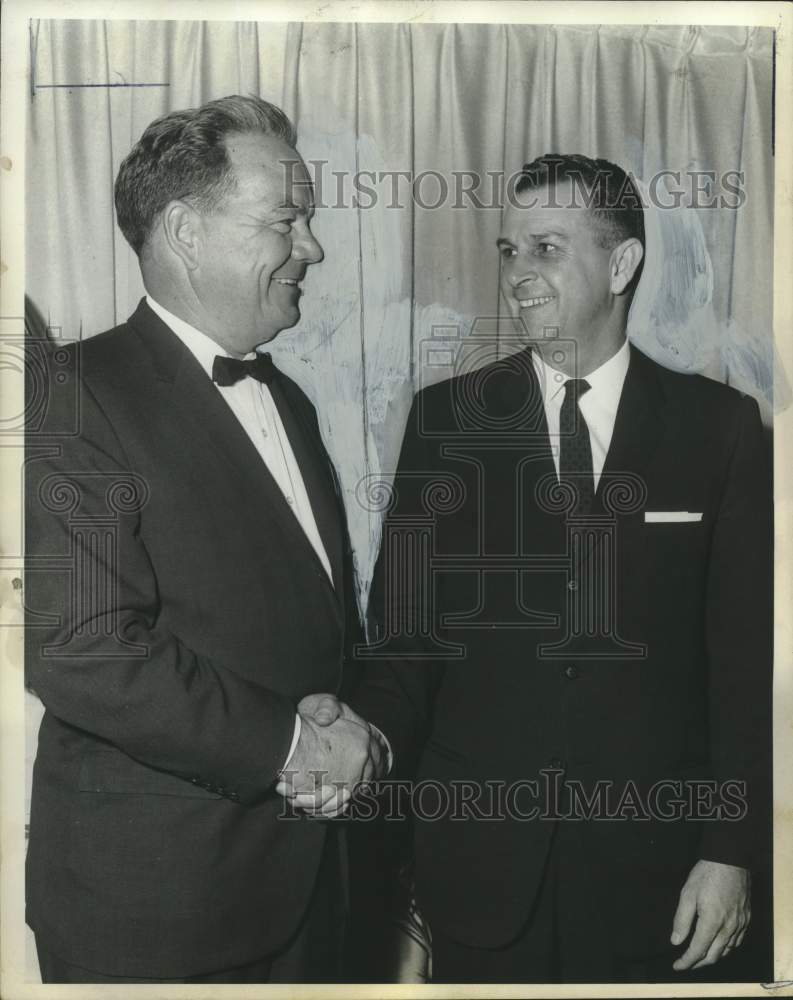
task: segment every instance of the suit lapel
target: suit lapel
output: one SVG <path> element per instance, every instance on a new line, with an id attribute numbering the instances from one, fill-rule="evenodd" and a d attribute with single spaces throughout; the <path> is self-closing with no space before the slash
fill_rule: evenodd
<path id="1" fill-rule="evenodd" d="M 542 394 L 532 358 L 532 349 L 528 348 L 499 362 L 506 374 L 506 379 L 493 403 L 503 404 L 503 413 L 500 406 L 490 406 L 491 412 L 501 419 L 509 421 L 520 435 L 527 435 L 536 440 L 537 452 L 543 464 L 553 470 L 554 466 L 549 439 L 548 429 Z M 516 414 L 520 414 L 520 420 L 516 419 Z"/>
<path id="2" fill-rule="evenodd" d="M 559 552 L 564 540 L 564 523 L 553 503 L 554 487 L 558 480 L 550 443 L 549 433 L 541 389 L 532 358 L 532 349 L 528 349 L 502 361 L 510 376 L 503 389 L 503 399 L 506 415 L 520 413 L 524 415 L 517 428 L 520 446 L 526 458 L 521 471 L 519 486 L 522 503 L 517 517 L 520 528 L 519 551 L 527 555 L 545 552 Z"/>
<path id="3" fill-rule="evenodd" d="M 202 367 L 167 325 L 146 305 L 144 299 L 129 321 L 148 348 L 157 379 L 169 386 L 171 404 L 185 424 L 185 433 L 201 440 L 218 465 L 226 470 L 246 496 L 259 497 L 278 525 L 292 540 L 302 558 L 313 559 L 334 597 L 337 611 L 341 610 L 341 595 L 336 593 L 319 558 L 271 473 L 229 406 L 212 384 Z M 323 509 L 317 524 L 324 544 L 334 545 L 328 540 L 332 534 L 326 523 L 328 516 L 321 502 L 315 506 L 316 484 L 316 460 L 303 462 L 308 451 L 289 406 L 283 397 L 276 401 L 317 518 L 317 506 Z M 332 552 L 328 551 L 337 587 L 340 591 L 342 582 L 339 554 L 334 564 Z"/>
<path id="4" fill-rule="evenodd" d="M 330 563 L 337 595 L 341 599 L 344 590 L 343 569 L 343 538 L 339 521 L 343 515 L 343 505 L 334 470 L 318 436 L 318 429 L 311 426 L 304 412 L 305 406 L 296 396 L 291 382 L 280 374 L 273 382 L 271 391 L 303 478 L 319 533 Z"/>
<path id="5" fill-rule="evenodd" d="M 631 344 L 630 349 L 630 360 L 615 420 L 614 430 L 596 495 L 601 500 L 609 482 L 624 473 L 644 480 L 644 474 L 664 433 L 666 422 L 664 413 L 665 401 L 660 382 L 653 362 Z"/>
<path id="6" fill-rule="evenodd" d="M 617 519 L 618 524 L 623 518 L 634 516 L 643 504 L 641 499 L 646 489 L 646 473 L 666 429 L 665 400 L 655 364 L 631 344 L 630 361 L 619 403 L 610 445 L 595 495 L 594 514 Z M 604 535 L 602 529 L 587 533 L 587 542 L 581 551 L 581 565 L 585 564 L 602 542 Z M 635 497 L 636 503 L 626 505 L 622 501 L 629 496 Z M 622 509 L 613 509 L 616 500 Z M 609 499 L 611 488 L 616 492 Z"/>

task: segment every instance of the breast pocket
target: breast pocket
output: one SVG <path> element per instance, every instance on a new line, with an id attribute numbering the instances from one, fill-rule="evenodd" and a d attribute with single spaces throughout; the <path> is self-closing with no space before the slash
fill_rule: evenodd
<path id="1" fill-rule="evenodd" d="M 151 768 L 136 761 L 116 749 L 103 749 L 86 753 L 81 763 L 78 782 L 79 792 L 127 795 L 155 795 L 210 799 L 222 799 L 219 795 L 172 774 Z"/>
<path id="2" fill-rule="evenodd" d="M 678 560 L 684 565 L 706 555 L 709 549 L 712 525 L 704 520 L 697 522 L 673 522 L 645 523 L 641 525 L 647 550 L 652 553 L 663 562 L 673 564 Z"/>

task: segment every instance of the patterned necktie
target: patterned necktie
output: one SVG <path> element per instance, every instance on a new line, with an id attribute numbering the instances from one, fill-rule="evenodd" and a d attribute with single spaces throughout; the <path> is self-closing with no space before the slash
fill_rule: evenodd
<path id="1" fill-rule="evenodd" d="M 256 359 L 244 360 L 222 356 L 216 356 L 213 363 L 212 374 L 212 381 L 223 387 L 233 385 L 248 375 L 260 382 L 270 385 L 277 372 L 270 354 L 257 354 Z"/>
<path id="2" fill-rule="evenodd" d="M 580 397 L 591 388 L 585 379 L 569 379 L 565 385 L 565 396 L 560 413 L 560 457 L 559 470 L 561 483 L 568 482 L 575 491 L 577 500 L 572 509 L 572 513 L 586 514 L 592 511 L 594 496 L 594 483 L 592 454 L 588 427 L 579 406 Z"/>

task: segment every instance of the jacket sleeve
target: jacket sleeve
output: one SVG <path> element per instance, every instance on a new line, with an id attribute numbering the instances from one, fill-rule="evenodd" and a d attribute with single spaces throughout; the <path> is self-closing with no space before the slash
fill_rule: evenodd
<path id="1" fill-rule="evenodd" d="M 729 818 L 705 822 L 701 851 L 702 858 L 750 868 L 761 860 L 771 823 L 771 730 L 773 595 L 773 511 L 770 454 L 755 401 L 747 397 L 741 400 L 732 450 L 713 535 L 707 589 L 706 629 L 708 660 L 708 696 L 710 752 L 713 774 L 722 789 L 727 781 L 736 789 L 745 789 L 746 815 L 737 806 Z"/>
<path id="2" fill-rule="evenodd" d="M 226 670 L 183 644 L 161 619 L 157 578 L 140 531 L 149 486 L 128 467 L 120 441 L 89 387 L 82 381 L 79 394 L 79 426 L 70 434 L 72 418 L 62 393 L 52 392 L 43 426 L 28 432 L 26 476 L 26 680 L 50 713 L 67 724 L 111 744 L 146 766 L 170 773 L 242 803 L 252 803 L 267 793 L 287 757 L 295 726 L 295 707 L 290 699 Z"/>
<path id="3" fill-rule="evenodd" d="M 374 573 L 368 608 L 370 644 L 366 657 L 360 660 L 360 683 L 351 700 L 356 711 L 379 728 L 388 739 L 394 756 L 393 776 L 406 776 L 412 773 L 429 731 L 434 698 L 443 676 L 443 662 L 429 656 L 426 637 L 429 627 L 437 632 L 438 624 L 427 601 L 427 591 L 416 585 L 416 577 L 411 574 L 413 545 L 417 523 L 427 518 L 421 498 L 440 469 L 436 447 L 420 432 L 420 404 L 414 400 L 404 437 L 398 467 L 392 484 L 386 492 L 390 498 L 390 506 L 384 522 L 381 545 Z"/>

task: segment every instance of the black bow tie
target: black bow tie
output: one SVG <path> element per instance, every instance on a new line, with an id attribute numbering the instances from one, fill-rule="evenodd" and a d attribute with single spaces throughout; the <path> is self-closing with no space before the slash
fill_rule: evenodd
<path id="1" fill-rule="evenodd" d="M 222 356 L 216 356 L 213 363 L 212 374 L 212 381 L 223 387 L 233 385 L 245 377 L 249 376 L 270 386 L 277 371 L 270 354 L 257 354 L 256 359 L 244 360 Z"/>

